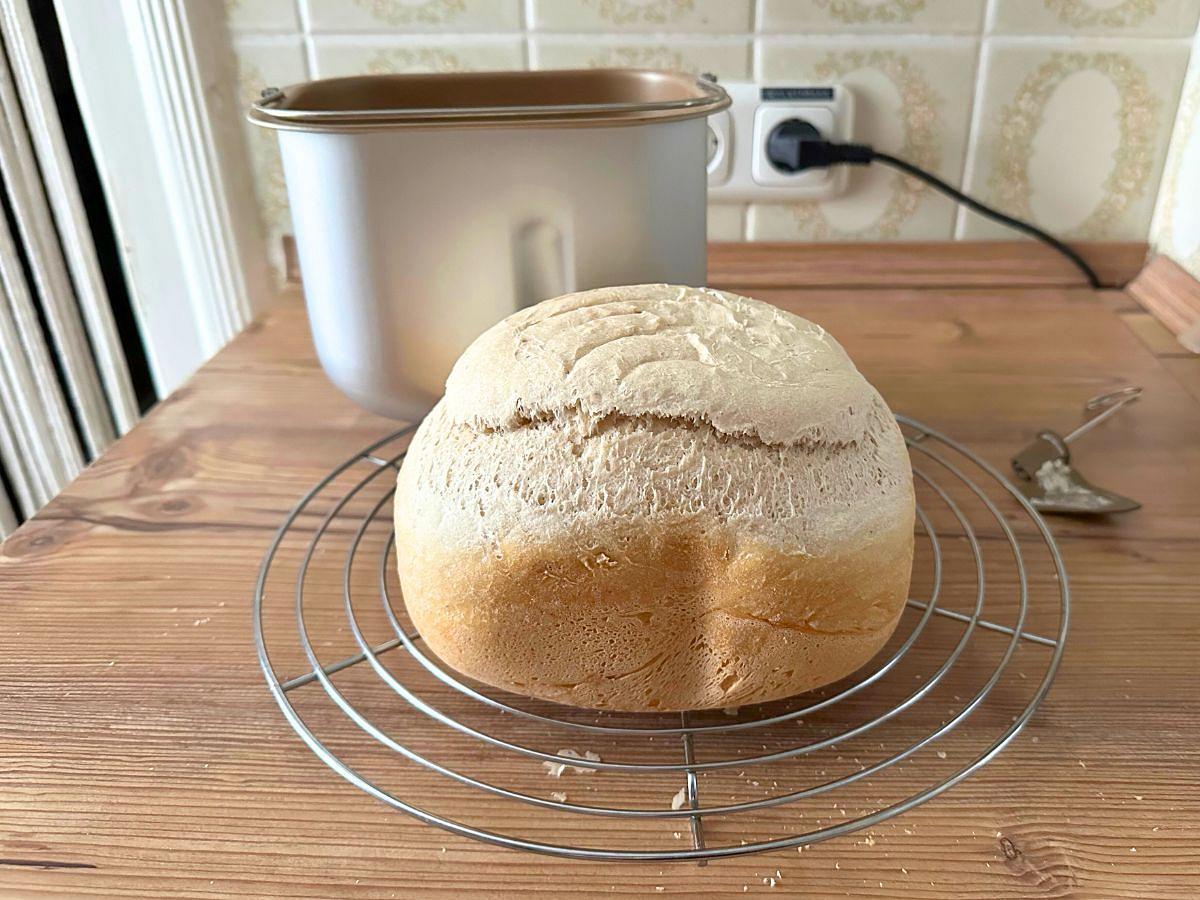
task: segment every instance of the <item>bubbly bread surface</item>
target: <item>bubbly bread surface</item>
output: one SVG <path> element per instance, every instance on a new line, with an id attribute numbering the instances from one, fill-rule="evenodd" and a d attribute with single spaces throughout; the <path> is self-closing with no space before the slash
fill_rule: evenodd
<path id="1" fill-rule="evenodd" d="M 464 354 L 448 379 L 446 395 L 420 426 L 399 475 L 395 509 L 399 574 L 409 614 L 432 650 L 455 669 L 500 688 L 581 706 L 633 710 L 697 709 L 775 699 L 837 680 L 865 663 L 889 637 L 903 608 L 911 569 L 913 494 L 907 451 L 891 412 L 834 340 L 821 327 L 764 303 L 715 290 L 641 284 L 568 295 L 522 310 L 485 332 Z"/>

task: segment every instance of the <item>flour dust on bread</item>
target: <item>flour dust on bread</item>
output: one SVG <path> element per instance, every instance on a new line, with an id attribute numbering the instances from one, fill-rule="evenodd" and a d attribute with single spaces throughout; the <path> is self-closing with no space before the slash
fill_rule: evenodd
<path id="1" fill-rule="evenodd" d="M 914 507 L 912 476 L 904 441 L 889 409 L 835 340 L 821 327 L 763 302 L 715 290 L 665 285 L 640 285 L 593 290 L 552 299 L 513 314 L 476 339 L 448 378 L 446 394 L 418 429 L 398 478 L 395 506 L 398 566 L 406 607 L 428 646 L 447 664 L 472 678 L 510 691 L 584 707 L 642 711 L 728 707 L 789 696 L 837 680 L 866 663 L 891 636 L 904 606 L 911 572 Z"/>

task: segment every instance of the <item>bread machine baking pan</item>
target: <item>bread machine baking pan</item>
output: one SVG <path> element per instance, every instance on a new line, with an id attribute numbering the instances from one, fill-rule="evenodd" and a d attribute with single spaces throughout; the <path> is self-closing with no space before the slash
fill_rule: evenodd
<path id="1" fill-rule="evenodd" d="M 433 406 L 454 360 L 474 337 L 510 312 L 550 296 L 606 285 L 664 282 L 702 285 L 706 278 L 706 117 L 730 104 L 718 85 L 683 74 L 650 70 L 601 70 L 374 75 L 324 80 L 266 91 L 248 114 L 254 124 L 277 130 L 306 301 L 318 356 L 329 377 L 346 395 L 373 411 L 397 418 L 416 418 Z"/>

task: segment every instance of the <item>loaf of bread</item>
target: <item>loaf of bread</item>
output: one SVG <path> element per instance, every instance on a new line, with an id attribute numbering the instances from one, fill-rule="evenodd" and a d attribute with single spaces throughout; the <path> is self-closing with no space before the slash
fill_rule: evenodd
<path id="1" fill-rule="evenodd" d="M 688 710 L 739 705 L 793 695 L 844 677 L 867 662 L 891 636 L 906 601 L 913 551 L 914 496 L 907 447 L 889 409 L 835 340 L 819 326 L 763 302 L 718 291 L 666 285 L 637 285 L 570 294 L 518 311 L 477 338 L 453 368 L 443 398 L 419 427 L 399 475 L 395 501 L 396 551 L 407 612 L 429 648 L 449 666 L 490 686 L 576 706 L 635 711 Z"/>

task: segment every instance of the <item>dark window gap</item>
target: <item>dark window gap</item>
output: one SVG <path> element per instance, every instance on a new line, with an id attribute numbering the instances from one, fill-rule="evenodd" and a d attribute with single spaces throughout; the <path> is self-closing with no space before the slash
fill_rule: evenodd
<path id="1" fill-rule="evenodd" d="M 0 491 L 6 495 L 11 508 L 18 524 L 22 523 L 25 519 L 18 499 L 18 495 L 8 473 L 7 468 L 0 459 Z"/>
<path id="2" fill-rule="evenodd" d="M 54 3 L 30 3 L 29 7 L 79 189 L 103 279 L 139 409 L 143 413 L 158 400 L 150 370 L 148 358 L 135 315 L 107 202 L 74 91 Z"/>
<path id="3" fill-rule="evenodd" d="M 79 413 L 75 406 L 61 358 L 46 316 L 44 305 L 40 297 L 37 282 L 33 275 L 26 248 L 10 200 L 7 182 L 1 196 L 4 215 L 20 265 L 22 273 L 38 322 L 56 378 L 82 452 L 87 456 L 87 449 Z"/>

